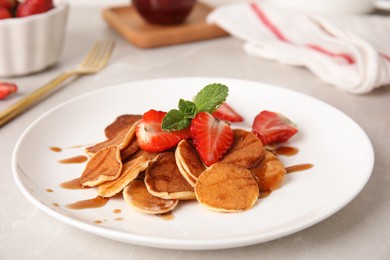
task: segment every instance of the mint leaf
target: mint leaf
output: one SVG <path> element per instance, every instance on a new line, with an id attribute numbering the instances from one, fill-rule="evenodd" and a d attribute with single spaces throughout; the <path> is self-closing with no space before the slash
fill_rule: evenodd
<path id="1" fill-rule="evenodd" d="M 164 117 L 162 123 L 162 130 L 165 131 L 176 131 L 181 130 L 186 128 L 190 125 L 191 121 L 191 119 L 189 118 L 185 118 L 182 113 L 179 110 L 175 109 L 171 109 Z"/>
<path id="2" fill-rule="evenodd" d="M 213 83 L 215 84 L 210 84 L 203 88 L 196 96 L 194 100 L 194 102 L 197 108 L 198 112 L 205 111 L 211 113 L 215 111 L 219 105 L 220 105 L 224 102 L 225 102 L 228 95 L 228 87 L 222 84 L 218 83 Z"/>
<path id="3" fill-rule="evenodd" d="M 162 131 L 176 131 L 181 130 L 187 128 L 191 124 L 191 120 L 195 117 L 197 113 L 203 111 L 211 113 L 215 111 L 223 102 L 225 102 L 228 95 L 228 87 L 222 84 L 214 83 L 215 84 L 210 84 L 205 87 L 198 93 L 194 99 L 194 102 L 182 99 L 179 100 L 178 107 L 180 109 L 173 109 L 168 112 L 163 119 L 162 124 Z"/>
<path id="4" fill-rule="evenodd" d="M 190 119 L 194 118 L 197 113 L 197 109 L 195 104 L 193 102 L 181 99 L 179 101 L 178 107 L 180 112 L 183 116 L 185 118 L 190 118 Z"/>

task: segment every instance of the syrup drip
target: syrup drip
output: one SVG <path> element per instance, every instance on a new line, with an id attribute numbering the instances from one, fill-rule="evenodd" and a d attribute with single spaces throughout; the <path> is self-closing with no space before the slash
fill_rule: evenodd
<path id="1" fill-rule="evenodd" d="M 51 189 L 46 189 L 47 192 L 53 192 L 53 190 Z"/>
<path id="2" fill-rule="evenodd" d="M 174 219 L 174 216 L 172 212 L 166 212 L 168 213 L 158 214 L 156 215 L 165 220 L 170 220 Z"/>
<path id="3" fill-rule="evenodd" d="M 50 150 L 54 152 L 60 152 L 63 150 L 61 148 L 57 147 L 49 147 Z"/>
<path id="4" fill-rule="evenodd" d="M 60 160 L 57 162 L 64 164 L 73 164 L 82 163 L 88 160 L 88 157 L 87 157 L 83 155 L 81 155 L 73 157 Z"/>
<path id="5" fill-rule="evenodd" d="M 60 186 L 61 188 L 74 190 L 79 189 L 90 188 L 88 187 L 83 187 L 80 182 L 80 178 L 77 178 L 75 179 L 61 183 Z"/>
<path id="6" fill-rule="evenodd" d="M 295 155 L 300 151 L 297 148 L 288 146 L 281 146 L 277 148 L 273 151 L 278 155 L 291 156 Z"/>
<path id="7" fill-rule="evenodd" d="M 295 165 L 287 167 L 286 166 L 286 171 L 287 173 L 291 173 L 299 171 L 303 171 L 311 168 L 315 165 L 312 164 L 297 164 L 299 165 Z"/>
<path id="8" fill-rule="evenodd" d="M 109 200 L 109 198 L 105 198 L 98 196 L 92 199 L 78 201 L 74 203 L 70 204 L 67 204 L 66 207 L 69 207 L 67 208 L 78 210 L 90 208 L 96 208 L 103 207 Z"/>

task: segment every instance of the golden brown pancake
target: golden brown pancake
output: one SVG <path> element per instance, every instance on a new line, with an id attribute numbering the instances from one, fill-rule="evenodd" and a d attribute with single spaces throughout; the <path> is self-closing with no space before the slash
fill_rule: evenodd
<path id="1" fill-rule="evenodd" d="M 165 199 L 158 198 L 149 193 L 143 181 L 141 180 L 133 180 L 129 185 L 124 188 L 123 193 L 124 200 L 130 205 L 139 211 L 150 214 L 157 214 L 166 213 L 173 210 L 176 206 L 179 200 Z"/>
<path id="2" fill-rule="evenodd" d="M 112 139 L 118 135 L 118 133 L 122 132 L 124 130 L 127 132 L 134 123 L 142 118 L 142 115 L 134 115 L 126 114 L 117 117 L 114 122 L 107 126 L 104 131 L 106 136 L 108 139 Z"/>
<path id="3" fill-rule="evenodd" d="M 139 150 L 139 145 L 137 139 L 138 138 L 133 137 L 128 145 L 124 147 L 121 151 L 121 155 L 122 161 L 123 161 L 127 160 L 130 156 Z"/>
<path id="4" fill-rule="evenodd" d="M 259 189 L 256 181 L 249 170 L 241 166 L 231 163 L 218 162 L 214 164 L 201 174 L 195 186 L 195 192 L 197 200 L 204 206 L 209 209 L 220 212 L 238 212 L 248 210 L 254 205 L 258 198 L 259 194 Z"/>
<path id="5" fill-rule="evenodd" d="M 267 191 L 272 191 L 280 187 L 284 179 L 286 173 L 286 169 L 278 158 L 275 154 L 269 151 L 265 150 L 265 156 L 260 165 L 251 170 L 252 174 L 256 177 L 258 184 L 260 192 Z"/>
<path id="6" fill-rule="evenodd" d="M 123 129 L 122 131 L 118 132 L 116 136 L 111 139 L 98 143 L 92 146 L 86 148 L 85 150 L 87 154 L 92 155 L 96 153 L 100 150 L 108 146 L 116 145 L 122 150 L 127 147 L 135 136 L 135 130 L 137 125 L 139 121 L 135 121 L 128 129 Z"/>
<path id="7" fill-rule="evenodd" d="M 122 164 L 120 155 L 120 151 L 118 146 L 114 145 L 115 146 L 109 146 L 101 150 L 94 155 L 88 162 L 80 178 L 80 182 L 82 186 L 86 186 L 91 187 L 96 186 L 104 182 L 116 179 L 120 175 L 122 168 Z"/>
<path id="8" fill-rule="evenodd" d="M 145 154 L 138 157 L 129 161 L 126 161 L 123 165 L 122 171 L 119 177 L 114 180 L 105 182 L 98 186 L 98 192 L 99 196 L 106 197 L 111 197 L 122 191 L 124 187 L 128 185 L 132 181 L 137 178 L 139 174 L 147 168 L 154 158 L 153 156 L 148 156 L 145 151 Z"/>
<path id="9" fill-rule="evenodd" d="M 191 186 L 194 187 L 196 183 L 197 180 L 191 177 L 186 171 L 183 167 L 180 161 L 176 160 L 176 163 L 179 170 L 182 175 Z"/>
<path id="10" fill-rule="evenodd" d="M 148 190 L 151 194 L 157 197 L 164 199 L 194 199 L 195 197 L 192 187 L 181 174 L 177 166 L 174 152 L 165 152 L 159 154 L 155 161 L 149 166 L 145 173 L 145 183 Z"/>
<path id="11" fill-rule="evenodd" d="M 249 169 L 254 167 L 259 164 L 263 157 L 264 148 L 261 142 L 253 133 L 240 129 L 233 129 L 234 136 L 234 140 L 231 146 L 221 161 L 227 163 L 233 163 L 237 165 L 242 166 Z"/>
<path id="12" fill-rule="evenodd" d="M 200 175 L 206 168 L 200 158 L 195 148 L 189 141 L 184 139 L 184 140 L 180 141 L 176 148 L 175 155 L 176 161 L 179 169 L 185 179 L 193 186 L 195 185 L 196 181 Z"/>

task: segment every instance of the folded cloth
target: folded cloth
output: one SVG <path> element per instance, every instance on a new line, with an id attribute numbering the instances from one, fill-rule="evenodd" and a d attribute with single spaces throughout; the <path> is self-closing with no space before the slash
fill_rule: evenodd
<path id="1" fill-rule="evenodd" d="M 390 18 L 376 15 L 326 16 L 277 7 L 262 1 L 258 1 L 250 3 L 243 3 L 220 6 L 207 16 L 208 23 L 214 23 L 232 35 L 244 41 L 244 48 L 246 52 L 268 59 L 274 60 L 288 64 L 306 67 L 322 80 L 345 91 L 358 94 L 367 93 L 378 87 L 390 84 Z"/>

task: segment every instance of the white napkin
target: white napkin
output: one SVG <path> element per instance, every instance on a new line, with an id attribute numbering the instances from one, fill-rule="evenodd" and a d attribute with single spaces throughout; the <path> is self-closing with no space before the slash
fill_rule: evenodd
<path id="1" fill-rule="evenodd" d="M 232 35 L 245 41 L 244 48 L 246 52 L 265 58 L 293 65 L 304 66 L 325 82 L 332 84 L 345 91 L 358 94 L 367 93 L 378 87 L 390 84 L 390 17 L 370 15 L 342 16 L 324 16 L 285 9 L 260 1 L 249 3 L 244 3 L 221 6 L 215 9 L 208 17 L 208 23 L 214 23 Z"/>

